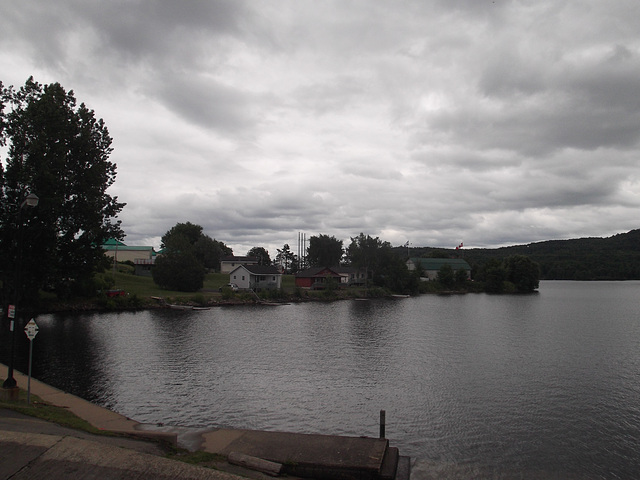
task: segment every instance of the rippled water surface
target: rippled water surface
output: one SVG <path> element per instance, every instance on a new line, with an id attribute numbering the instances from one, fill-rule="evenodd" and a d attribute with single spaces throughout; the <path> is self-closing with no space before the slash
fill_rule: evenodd
<path id="1" fill-rule="evenodd" d="M 277 307 L 222 307 L 204 311 L 152 311 L 133 313 L 37 317 L 40 330 L 34 344 L 33 376 L 143 422 L 198 426 L 216 426 L 338 434 L 378 436 L 379 409 L 387 411 L 387 437 L 404 453 L 446 470 L 448 465 L 497 477 L 574 476 L 578 478 L 634 478 L 640 468 L 640 282 L 542 282 L 539 294 L 520 296 L 465 295 L 459 296 L 424 296 L 408 299 L 295 304 Z M 20 341 L 17 367 L 25 372 L 28 342 Z M 3 334 L 2 358 L 6 362 L 8 346 Z"/>

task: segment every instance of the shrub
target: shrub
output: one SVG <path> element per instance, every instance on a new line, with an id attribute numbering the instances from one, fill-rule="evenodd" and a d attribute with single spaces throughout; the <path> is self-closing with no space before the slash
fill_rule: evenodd
<path id="1" fill-rule="evenodd" d="M 161 255 L 156 261 L 152 273 L 154 282 L 162 288 L 179 291 L 190 292 L 194 292 L 202 288 L 206 272 L 204 268 L 192 254 L 179 254 Z"/>

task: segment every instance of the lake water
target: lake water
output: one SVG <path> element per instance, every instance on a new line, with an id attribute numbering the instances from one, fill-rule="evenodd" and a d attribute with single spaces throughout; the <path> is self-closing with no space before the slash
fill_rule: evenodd
<path id="1" fill-rule="evenodd" d="M 40 330 L 34 342 L 34 377 L 144 423 L 160 423 L 196 427 L 230 427 L 315 433 L 378 436 L 379 410 L 386 410 L 388 439 L 404 454 L 419 460 L 415 469 L 449 478 L 638 478 L 640 471 L 640 282 L 543 282 L 537 294 L 517 296 L 475 294 L 446 296 L 426 295 L 407 299 L 294 304 L 276 307 L 236 306 L 200 311 L 159 310 L 129 313 L 38 316 Z M 28 341 L 21 334 L 15 368 L 27 371 Z M 3 329 L 1 359 L 7 363 L 8 339 Z"/>

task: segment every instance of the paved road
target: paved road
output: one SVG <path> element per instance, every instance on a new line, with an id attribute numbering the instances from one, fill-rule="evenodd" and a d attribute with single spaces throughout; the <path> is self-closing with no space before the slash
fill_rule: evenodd
<path id="1" fill-rule="evenodd" d="M 8 410 L 0 409 L 0 479 L 22 480 L 29 479 L 48 479 L 52 480 L 73 479 L 150 479 L 158 480 L 179 479 L 208 480 L 240 480 L 237 476 L 215 470 L 194 466 L 162 457 L 165 452 L 155 443 L 132 439 L 94 435 L 62 427 L 55 424 L 19 414 Z"/>

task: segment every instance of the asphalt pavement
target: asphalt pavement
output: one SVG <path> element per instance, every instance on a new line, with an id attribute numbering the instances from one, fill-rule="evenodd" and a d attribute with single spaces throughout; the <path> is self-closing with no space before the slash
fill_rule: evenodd
<path id="1" fill-rule="evenodd" d="M 176 433 L 144 431 L 138 422 L 33 379 L 31 379 L 31 392 L 47 403 L 66 408 L 99 429 L 122 434 L 122 436 L 94 435 L 0 408 L 0 479 L 22 480 L 29 479 L 67 480 L 72 479 L 195 479 L 240 480 L 239 476 L 166 458 L 167 449 L 162 446 L 167 443 L 177 445 Z M 20 389 L 27 390 L 27 377 L 16 370 L 14 376 Z M 0 364 L 0 372 L 6 371 L 6 366 Z"/>

